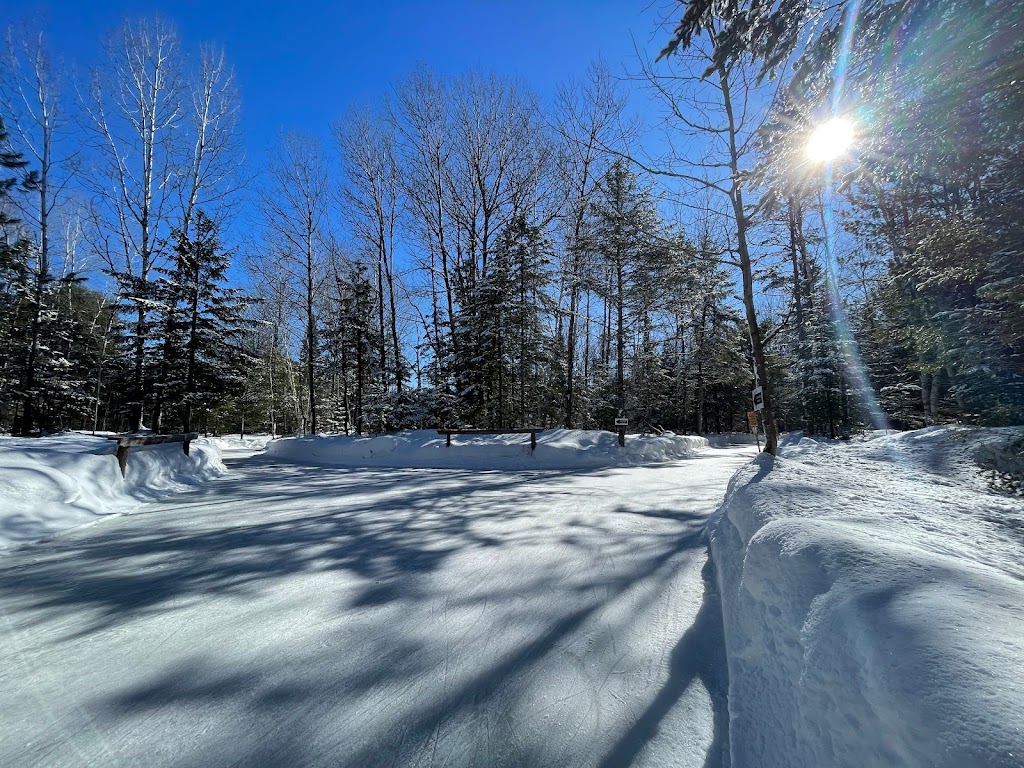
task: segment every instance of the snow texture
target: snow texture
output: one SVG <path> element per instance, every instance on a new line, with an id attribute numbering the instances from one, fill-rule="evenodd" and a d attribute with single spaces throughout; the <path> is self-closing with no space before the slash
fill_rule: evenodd
<path id="1" fill-rule="evenodd" d="M 734 477 L 725 503 L 707 528 L 723 604 L 728 662 L 731 751 L 734 766 L 794 768 L 846 767 L 1021 768 L 1024 759 L 1024 504 L 990 489 L 993 470 L 1012 475 L 1021 458 L 1005 448 L 1019 442 L 1024 430 L 985 430 L 945 427 L 900 434 L 878 434 L 848 445 L 801 439 L 786 440 L 777 459 L 763 454 Z"/>
<path id="2" fill-rule="evenodd" d="M 210 441 L 200 439 L 191 443 L 189 457 L 183 454 L 181 443 L 130 448 L 125 479 L 121 477 L 113 442 L 103 437 L 76 433 L 66 433 L 42 438 L 0 437 L 0 549 L 50 536 L 68 528 L 92 522 L 106 515 L 136 511 L 143 503 L 161 499 L 223 474 L 225 470 L 218 448 Z"/>
<path id="3" fill-rule="evenodd" d="M 708 441 L 703 437 L 670 435 L 644 436 L 627 435 L 625 448 L 619 446 L 616 433 L 603 431 L 552 429 L 538 433 L 536 450 L 530 451 L 530 434 L 458 434 L 452 436 L 452 444 L 448 446 L 444 435 L 425 430 L 366 437 L 340 436 L 295 437 L 276 440 L 267 445 L 267 454 L 277 459 L 332 466 L 511 470 L 534 469 L 577 469 L 658 463 L 693 457 L 709 447 Z"/>
<path id="4" fill-rule="evenodd" d="M 639 466 L 517 471 L 309 466 L 298 461 L 302 445 L 324 462 L 324 445 L 353 460 L 341 447 L 359 440 L 281 440 L 291 461 L 267 454 L 228 460 L 231 473 L 134 514 L 65 532 L 48 543 L 11 552 L 0 560 L 0 763 L 9 768 L 115 765 L 222 768 L 241 766 L 569 768 L 636 766 L 725 768 L 728 739 L 720 610 L 701 576 L 707 559 L 700 531 L 724 495 L 729 476 L 755 453 L 753 447 L 707 450 L 688 460 Z M 527 461 L 520 446 L 494 439 L 492 460 Z M 437 450 L 478 462 L 487 445 L 442 445 Z"/>

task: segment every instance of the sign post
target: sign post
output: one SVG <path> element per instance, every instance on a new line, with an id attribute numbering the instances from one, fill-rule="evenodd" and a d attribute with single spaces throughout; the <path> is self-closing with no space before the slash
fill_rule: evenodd
<path id="1" fill-rule="evenodd" d="M 758 413 L 755 409 L 747 412 L 748 427 L 754 434 L 758 449 L 760 449 L 758 417 Z"/>
<path id="2" fill-rule="evenodd" d="M 618 442 L 621 447 L 625 447 L 625 430 L 628 425 L 628 419 L 622 416 L 615 418 L 615 424 L 618 434 Z"/>

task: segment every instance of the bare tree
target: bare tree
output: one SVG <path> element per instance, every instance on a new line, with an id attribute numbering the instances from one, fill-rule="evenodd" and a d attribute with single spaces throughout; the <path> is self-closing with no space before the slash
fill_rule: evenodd
<path id="1" fill-rule="evenodd" d="M 197 70 L 191 74 L 185 86 L 187 94 L 183 104 L 184 121 L 189 130 L 183 133 L 182 143 L 192 145 L 181 147 L 182 169 L 178 177 L 178 188 L 181 229 L 187 233 L 198 207 L 208 212 L 215 209 L 239 188 L 241 181 L 238 175 L 244 156 L 239 129 L 240 106 L 233 70 L 220 47 L 207 44 L 200 49 Z"/>
<path id="2" fill-rule="evenodd" d="M 756 68 L 743 57 L 727 60 L 720 54 L 722 21 L 710 16 L 685 48 L 674 51 L 657 71 L 651 63 L 643 63 L 643 79 L 666 109 L 666 137 L 670 147 L 670 157 L 660 162 L 646 162 L 641 158 L 633 158 L 641 167 L 681 182 L 686 188 L 715 192 L 723 204 L 717 214 L 728 223 L 731 243 L 725 261 L 736 266 L 740 272 L 744 312 L 752 350 L 755 383 L 761 387 L 763 398 L 762 418 L 765 434 L 765 452 L 775 454 L 779 434 L 774 415 L 774 401 L 768 379 L 763 330 L 759 327 L 755 299 L 755 249 L 750 232 L 758 220 L 759 204 L 748 199 L 748 178 L 753 166 L 758 129 L 762 126 L 776 95 L 772 90 L 762 91 L 756 85 Z"/>
<path id="3" fill-rule="evenodd" d="M 288 274 L 278 268 L 275 256 L 282 248 L 275 242 L 273 232 L 268 232 L 269 239 L 256 246 L 250 246 L 251 252 L 246 264 L 255 300 L 251 307 L 257 344 L 263 364 L 263 372 L 256 376 L 264 380 L 268 422 L 276 438 L 280 423 L 302 425 L 304 409 L 293 364 L 295 304 Z"/>
<path id="4" fill-rule="evenodd" d="M 272 262 L 274 269 L 286 275 L 292 303 L 302 323 L 302 354 L 305 361 L 307 402 L 306 430 L 315 433 L 317 429 L 317 361 L 320 344 L 318 308 L 328 276 L 326 265 L 330 234 L 331 175 L 327 158 L 319 139 L 297 132 L 282 135 L 272 155 L 267 171 L 267 184 L 260 192 L 258 204 L 268 241 L 276 244 L 275 251 L 264 256 Z"/>
<path id="5" fill-rule="evenodd" d="M 378 113 L 367 108 L 355 108 L 332 129 L 340 154 L 343 180 L 339 191 L 342 215 L 351 232 L 376 264 L 379 331 L 378 353 L 382 373 L 390 370 L 396 390 L 400 392 L 403 387 L 405 371 L 398 328 L 396 304 L 394 248 L 401 203 L 401 193 L 392 126 Z M 390 369 L 387 361 L 389 341 L 391 360 Z"/>
<path id="6" fill-rule="evenodd" d="M 459 227 L 459 247 L 462 268 L 459 273 L 465 291 L 480 274 L 486 273 L 489 257 L 500 234 L 517 214 L 534 212 L 541 202 L 541 180 L 548 158 L 548 147 L 538 140 L 544 130 L 538 120 L 533 97 L 521 85 L 493 74 L 471 73 L 455 81 L 451 104 L 451 130 L 455 139 L 451 178 L 453 185 L 453 218 Z"/>
<path id="7" fill-rule="evenodd" d="M 565 339 L 566 348 L 565 427 L 572 428 L 575 410 L 575 387 L 578 323 L 584 280 L 586 217 L 599 181 L 611 156 L 605 147 L 616 146 L 624 100 L 607 67 L 600 62 L 590 65 L 586 79 L 580 82 L 571 82 L 559 88 L 556 98 L 554 127 L 560 142 L 558 149 L 558 169 L 565 201 L 563 224 L 565 245 L 562 272 L 563 287 L 568 291 L 568 305 L 564 310 L 566 326 Z"/>
<path id="8" fill-rule="evenodd" d="M 546 227 L 556 212 L 546 181 L 551 167 L 551 146 L 531 93 L 516 83 L 494 74 L 473 73 L 446 82 L 421 68 L 397 89 L 389 110 L 396 128 L 411 243 L 419 250 L 423 270 L 428 274 L 432 322 L 426 329 L 435 358 L 435 377 L 461 392 L 480 392 L 476 366 L 480 355 L 465 349 L 472 333 L 461 332 L 472 319 L 475 289 L 487 272 L 492 253 L 503 232 L 516 217 L 525 214 Z"/>
<path id="9" fill-rule="evenodd" d="M 456 265 L 455 230 L 451 217 L 453 190 L 450 167 L 453 144 L 448 128 L 447 104 L 451 89 L 428 69 L 419 68 L 397 87 L 388 107 L 390 119 L 396 130 L 396 147 L 399 159 L 409 241 L 420 253 L 424 270 L 427 274 L 431 305 L 430 322 L 425 329 L 439 374 L 448 367 L 447 355 L 449 344 L 457 345 L 453 330 L 456 301 L 454 279 Z M 457 356 L 457 347 L 451 351 Z"/>
<path id="10" fill-rule="evenodd" d="M 184 86 L 179 63 L 179 42 L 174 28 L 162 19 L 127 21 L 106 42 L 106 64 L 92 72 L 89 92 L 84 98 L 96 164 L 84 177 L 94 202 L 93 244 L 109 271 L 118 281 L 121 301 L 134 310 L 134 368 L 130 428 L 137 431 L 141 423 L 146 395 L 144 370 L 151 315 L 154 305 L 151 295 L 151 274 L 161 257 L 173 223 L 175 204 L 174 185 L 181 163 L 175 140 L 183 121 Z"/>
<path id="11" fill-rule="evenodd" d="M 154 271 L 163 266 L 172 230 L 187 232 L 200 206 L 214 212 L 239 185 L 236 176 L 242 158 L 238 128 L 238 101 L 233 72 L 222 50 L 211 45 L 200 49 L 193 68 L 190 57 L 181 48 L 175 27 L 161 18 L 128 20 L 106 40 L 104 63 L 90 72 L 90 82 L 82 96 L 94 162 L 82 182 L 92 197 L 91 245 L 118 284 L 121 305 L 133 313 L 133 377 L 130 428 L 138 429 L 150 394 L 146 373 L 147 359 L 154 337 L 154 314 L 160 307 L 154 288 Z M 154 417 L 158 417 L 160 398 L 156 398 Z"/>

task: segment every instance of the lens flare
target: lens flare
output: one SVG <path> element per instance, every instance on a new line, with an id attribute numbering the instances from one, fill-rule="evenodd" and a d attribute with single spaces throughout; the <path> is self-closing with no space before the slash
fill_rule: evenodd
<path id="1" fill-rule="evenodd" d="M 862 0 L 852 0 L 846 11 L 839 55 L 835 71 L 832 99 L 832 118 L 816 130 L 807 148 L 808 156 L 815 162 L 825 162 L 825 182 L 821 200 L 821 210 L 826 258 L 826 276 L 830 297 L 832 320 L 835 337 L 843 354 L 847 376 L 873 428 L 877 430 L 888 430 L 890 426 L 878 400 L 851 329 L 838 288 L 838 266 L 834 252 L 834 217 L 831 201 L 834 186 L 832 161 L 850 148 L 855 137 L 853 123 L 838 116 L 844 94 L 846 77 L 858 17 Z"/>
<path id="2" fill-rule="evenodd" d="M 813 161 L 831 161 L 845 153 L 852 145 L 855 138 L 853 124 L 847 119 L 840 117 L 834 117 L 819 126 L 812 135 L 807 146 L 807 155 Z"/>

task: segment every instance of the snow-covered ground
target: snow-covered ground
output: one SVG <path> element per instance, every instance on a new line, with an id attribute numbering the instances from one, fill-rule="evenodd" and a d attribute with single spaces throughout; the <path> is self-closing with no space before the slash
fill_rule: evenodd
<path id="1" fill-rule="evenodd" d="M 325 449 L 317 449 L 318 467 L 302 464 L 298 450 L 228 461 L 231 473 L 136 514 L 65 532 L 45 544 L 10 551 L 0 561 L 0 764 L 6 767 L 100 765 L 203 766 L 725 766 L 727 735 L 720 614 L 713 595 L 704 594 L 702 526 L 724 494 L 728 478 L 755 453 L 748 446 L 700 452 L 689 459 L 646 466 L 512 470 L 359 468 L 325 465 Z M 497 441 L 494 460 L 531 462 L 528 444 L 509 454 Z M 284 446 L 340 446 L 344 440 L 277 441 Z M 449 454 L 474 451 L 457 438 Z"/>
<path id="2" fill-rule="evenodd" d="M 447 445 L 445 436 L 429 430 L 410 431 L 380 436 L 297 437 L 275 440 L 267 446 L 267 454 L 280 459 L 335 466 L 418 468 L 497 469 L 579 469 L 656 463 L 691 457 L 708 447 L 708 440 L 702 437 L 667 435 L 627 436 L 625 447 L 618 446 L 616 434 L 605 431 L 552 429 L 538 433 L 536 449 L 531 451 L 529 434 L 472 435 L 468 434 L 453 435 L 451 446 Z"/>
<path id="3" fill-rule="evenodd" d="M 623 451 L 613 435 L 559 430 L 543 433 L 533 453 L 527 435 L 445 437 L 422 431 L 368 438 L 223 438 L 195 445 L 189 461 L 175 444 L 132 454 L 124 483 L 106 441 L 77 436 L 39 441 L 0 440 L 0 498 L 4 535 L 27 539 L 162 497 L 139 514 L 65 532 L 42 545 L 6 552 L 0 564 L 0 765 L 436 765 L 723 766 L 742 768 L 1023 767 L 1024 757 L 1024 431 L 946 427 L 839 442 L 787 438 L 775 460 L 745 445 L 711 450 L 703 438 L 631 437 Z M 705 540 L 712 548 L 711 589 L 701 579 Z M 736 468 L 726 501 L 704 526 Z M 741 435 L 714 438 L 722 446 L 751 439 Z M 220 478 L 222 453 L 234 471 Z"/>
<path id="4" fill-rule="evenodd" d="M 729 664 L 732 757 L 735 765 L 785 768 L 925 766 L 955 768 L 1024 766 L 1024 505 L 1020 499 L 992 493 L 991 482 L 1012 489 L 1011 475 L 1020 476 L 1024 430 L 981 430 L 948 427 L 877 436 L 849 444 L 827 444 L 806 439 L 784 443 L 778 460 L 763 454 L 736 475 L 726 504 L 710 526 L 710 540 L 723 600 Z"/>
<path id="5" fill-rule="evenodd" d="M 245 458 L 265 451 L 282 460 L 337 466 L 484 469 L 564 469 L 657 463 L 693 456 L 709 446 L 704 438 L 673 436 L 630 436 L 624 449 L 617 445 L 615 435 L 610 432 L 551 430 L 541 433 L 535 453 L 529 450 L 529 435 L 456 436 L 450 449 L 435 431 L 414 431 L 376 437 L 334 436 L 283 438 L 272 441 L 270 435 L 221 436 L 192 441 L 189 457 L 184 455 L 178 443 L 131 449 L 125 479 L 120 476 L 112 442 L 99 435 L 69 433 L 38 439 L 23 439 L 0 436 L 0 549 L 45 538 L 68 528 L 92 522 L 106 515 L 138 511 L 143 503 L 162 499 L 225 473 L 222 457 Z"/>
<path id="6" fill-rule="evenodd" d="M 237 458 L 247 457 L 263 452 L 272 439 L 270 434 L 247 434 L 243 436 L 231 435 L 219 436 L 211 439 L 217 446 L 224 457 Z"/>
<path id="7" fill-rule="evenodd" d="M 77 433 L 66 433 L 44 438 L 14 438 L 0 435 L 0 548 L 44 538 L 70 527 L 86 524 L 111 514 L 137 511 L 143 503 L 161 499 L 225 473 L 219 450 L 210 441 L 200 440 L 191 443 L 189 456 L 185 456 L 179 443 L 130 449 L 125 479 L 121 477 L 113 442 L 103 437 Z"/>

